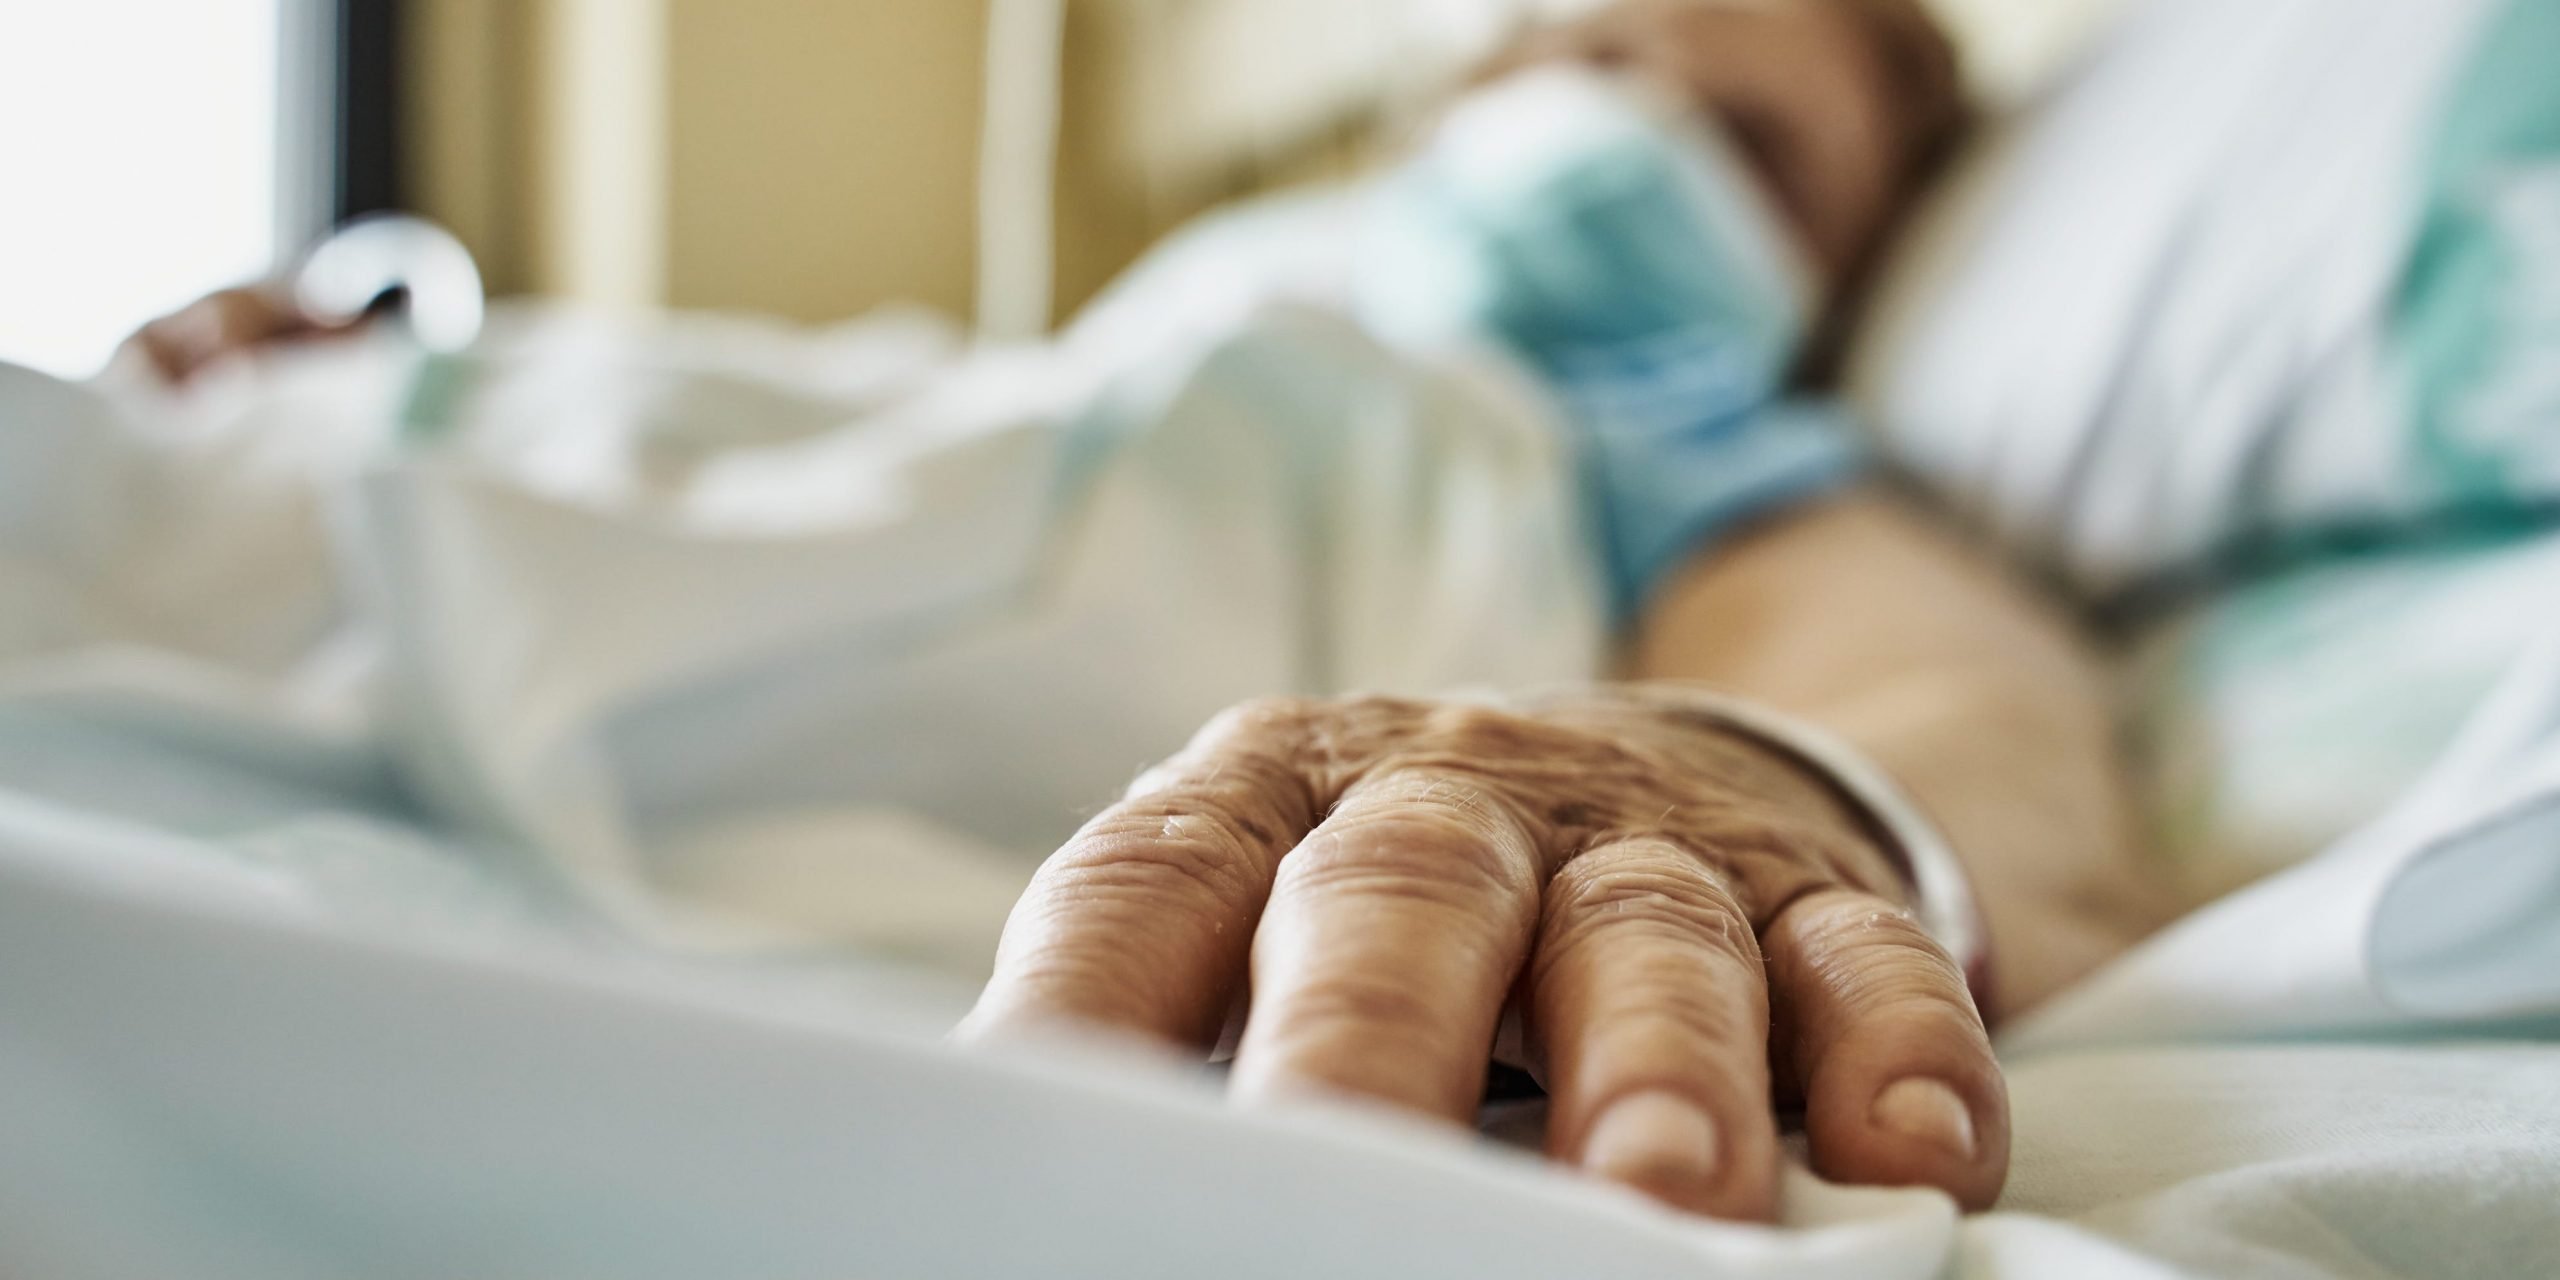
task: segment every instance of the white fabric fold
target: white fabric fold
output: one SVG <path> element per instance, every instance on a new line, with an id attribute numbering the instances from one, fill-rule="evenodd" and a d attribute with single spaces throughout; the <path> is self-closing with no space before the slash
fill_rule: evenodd
<path id="1" fill-rule="evenodd" d="M 389 732 L 406 769 L 449 819 L 539 849 L 615 919 L 674 940 L 718 941 L 722 930 L 693 906 L 737 918 L 746 899 L 772 900 L 748 865 L 778 815 L 862 806 L 909 812 L 1029 864 L 1057 845 L 1087 812 L 1224 707 L 1253 696 L 1587 679 L 1599 669 L 1603 629 L 1564 453 L 1538 402 L 1491 369 L 1398 358 L 1339 318 L 1276 308 L 1208 340 L 1143 358 L 991 355 L 967 362 L 893 409 L 785 446 L 733 448 L 659 501 L 563 500 L 485 464 L 465 431 L 434 454 L 402 458 L 367 475 L 352 504 L 366 595 L 388 643 Z M 757 493 L 795 506 L 788 525 L 746 500 Z M 807 890 L 808 859 L 786 852 L 784 874 Z"/>
<path id="2" fill-rule="evenodd" d="M 1837 1190 L 1798 1175 L 1786 1187 L 1790 1231 L 1699 1222 L 1507 1150 L 1393 1117 L 1324 1108 L 1255 1114 L 1225 1108 L 1198 1072 L 1104 1046 L 1053 1046 L 1038 1058 L 956 1052 L 932 1038 L 947 1012 L 878 975 L 794 975 L 700 968 L 593 946 L 345 923 L 275 878 L 227 873 L 184 841 L 0 797 L 0 1133 L 0 1266 L 15 1276 L 376 1277 L 521 1276 L 1045 1276 L 1621 1277 L 1918 1280 L 1936 1274 L 1956 1228 L 1952 1205 L 1935 1193 Z"/>
<path id="3" fill-rule="evenodd" d="M 2560 629 L 2554 629 L 2522 655 L 2435 768 L 2386 813 L 2321 856 L 2201 909 L 2006 1033 L 2003 1050 L 2019 1054 L 2087 1044 L 2185 1039 L 2440 1030 L 2460 1024 L 2560 1019 Z"/>

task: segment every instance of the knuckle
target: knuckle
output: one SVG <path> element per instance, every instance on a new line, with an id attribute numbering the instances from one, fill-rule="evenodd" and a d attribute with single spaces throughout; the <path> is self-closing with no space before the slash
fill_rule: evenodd
<path id="1" fill-rule="evenodd" d="M 1736 897 L 1718 876 L 1667 846 L 1647 846 L 1621 854 L 1597 853 L 1567 863 L 1547 885 L 1544 908 L 1549 949 L 1562 951 L 1596 934 L 1643 934 L 1667 937 L 1758 965 L 1758 946 Z"/>
<path id="2" fill-rule="evenodd" d="M 1260 900 L 1262 879 L 1255 851 L 1225 825 L 1200 815 L 1141 810 L 1105 814 L 1052 857 L 1038 875 L 1078 899 L 1120 899 L 1146 906 L 1203 899 L 1231 907 Z"/>
<path id="3" fill-rule="evenodd" d="M 1798 923 L 1799 947 L 1809 977 L 1851 1014 L 1888 1008 L 1933 1005 L 1972 1012 L 1963 975 L 1911 913 L 1859 895 L 1840 894 L 1804 904 Z"/>
<path id="4" fill-rule="evenodd" d="M 1551 883 L 1548 895 L 1553 910 L 1563 914 L 1601 917 L 1646 914 L 1674 923 L 1702 925 L 1728 923 L 1740 915 L 1740 906 L 1731 892 L 1712 875 L 1667 848 L 1636 857 L 1588 856 L 1565 864 Z"/>
<path id="5" fill-rule="evenodd" d="M 1266 743 L 1285 741 L 1298 735 L 1321 715 L 1321 701 L 1289 696 L 1268 696 L 1249 699 L 1231 706 L 1213 716 L 1194 741 L 1194 745 L 1231 745 L 1239 742 Z"/>
<path id="6" fill-rule="evenodd" d="M 1732 1020 L 1731 992 L 1738 979 L 1757 992 L 1764 967 L 1759 945 L 1728 891 L 1709 874 L 1657 861 L 1649 865 L 1568 864 L 1548 886 L 1532 981 L 1577 989 L 1575 1000 L 1628 1014 L 1666 1017 L 1678 1024 L 1721 1033 Z"/>
<path id="7" fill-rule="evenodd" d="M 1176 788 L 1191 780 L 1196 771 L 1195 762 L 1186 757 L 1179 756 L 1152 764 L 1143 769 L 1125 791 L 1123 799 L 1137 801 Z"/>
<path id="8" fill-rule="evenodd" d="M 1322 895 L 1353 895 L 1393 899 L 1470 911 L 1481 911 L 1489 901 L 1528 897 L 1533 887 L 1526 857 L 1506 856 L 1484 826 L 1455 810 L 1418 807 L 1371 817 L 1310 839 L 1283 862 L 1282 871 L 1297 887 Z"/>
<path id="9" fill-rule="evenodd" d="M 1529 718 L 1491 706 L 1469 703 L 1443 704 L 1432 713 L 1428 726 L 1430 737 L 1441 750 L 1458 759 L 1497 761 L 1525 755 L 1541 735 L 1542 726 Z"/>
<path id="10" fill-rule="evenodd" d="M 1253 843 L 1239 851 L 1248 854 L 1302 834 L 1312 823 L 1313 800 L 1304 777 L 1279 755 L 1251 749 L 1231 749 L 1226 751 L 1187 753 L 1146 770 L 1131 785 L 1123 801 L 1087 827 L 1087 834 L 1109 827 L 1136 829 L 1157 826 L 1163 839 L 1176 839 L 1191 831 L 1210 836 L 1241 836 Z"/>
<path id="11" fill-rule="evenodd" d="M 1935 956 L 1939 948 L 1911 912 L 1864 895 L 1843 893 L 1817 896 L 1801 904 L 1799 927 L 1829 950 L 1868 954 L 1884 952 L 1917 952 Z"/>
<path id="12" fill-rule="evenodd" d="M 1324 705 L 1346 718 L 1369 720 L 1409 720 L 1424 714 L 1437 704 L 1408 697 L 1378 693 L 1353 693 L 1321 701 Z"/>
<path id="13" fill-rule="evenodd" d="M 1481 848 L 1500 837 L 1495 804 L 1483 788 L 1466 780 L 1435 778 L 1416 786 L 1381 789 L 1355 798 L 1341 825 L 1344 844 L 1366 850 L 1427 852 L 1432 856 Z"/>
<path id="14" fill-rule="evenodd" d="M 1496 735 L 1513 731 L 1525 723 L 1524 718 L 1502 708 L 1482 702 L 1452 701 L 1436 706 L 1431 717 L 1431 727 L 1436 731 L 1456 736 L 1473 736 Z"/>
<path id="15" fill-rule="evenodd" d="M 1497 784 L 1465 771 L 1441 768 L 1407 767 L 1382 773 L 1345 801 L 1369 810 L 1361 825 L 1393 829 L 1396 835 L 1464 842 L 1485 842 L 1501 837 L 1509 813 Z"/>

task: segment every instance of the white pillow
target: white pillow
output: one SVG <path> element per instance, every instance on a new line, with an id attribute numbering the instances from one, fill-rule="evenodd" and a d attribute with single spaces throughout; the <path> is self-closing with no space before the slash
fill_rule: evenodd
<path id="1" fill-rule="evenodd" d="M 1849 392 L 1891 456 L 2025 554 L 2097 594 L 2202 563 L 2240 538 L 2349 520 L 2403 518 L 2444 504 L 2413 458 L 2404 381 L 2392 363 L 2391 307 L 2428 207 L 2426 164 L 2443 105 L 2501 0 L 2150 0 L 2131 9 L 2050 93 L 1994 127 L 1918 221 L 1886 272 L 1849 366 Z"/>
<path id="2" fill-rule="evenodd" d="M 1925 0 L 1926 4 L 1960 49 L 1968 88 L 1978 102 L 2006 109 L 2029 98 L 2079 57 L 2128 5 L 2128 0 Z"/>

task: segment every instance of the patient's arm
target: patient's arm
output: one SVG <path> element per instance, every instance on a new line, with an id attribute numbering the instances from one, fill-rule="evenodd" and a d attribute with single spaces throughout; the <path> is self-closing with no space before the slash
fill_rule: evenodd
<path id="1" fill-rule="evenodd" d="M 2128 787 L 2102 671 L 2071 623 L 1980 557 L 1894 499 L 1860 495 L 1815 507 L 1694 562 L 1661 590 L 1637 639 L 1632 675 L 1705 681 L 1820 724 L 1864 751 L 1916 798 L 1966 863 L 1994 942 L 1996 989 L 2008 1012 L 2034 1004 L 2125 948 L 2163 919 L 2163 896 L 2141 871 Z"/>

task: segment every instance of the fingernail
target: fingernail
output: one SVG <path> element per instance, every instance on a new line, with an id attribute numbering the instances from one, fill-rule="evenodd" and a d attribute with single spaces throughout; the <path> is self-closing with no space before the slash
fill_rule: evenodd
<path id="1" fill-rule="evenodd" d="M 1880 1092 L 1871 1107 L 1870 1120 L 1880 1128 L 1925 1142 L 1968 1159 L 1975 1155 L 1976 1137 L 1970 1112 L 1960 1095 L 1946 1083 L 1933 1079 L 1916 1077 L 1900 1080 Z"/>
<path id="2" fill-rule="evenodd" d="M 1705 1110 L 1686 1097 L 1660 1089 L 1630 1094 L 1611 1105 L 1594 1124 L 1585 1143 L 1582 1162 L 1586 1170 L 1617 1181 L 1663 1191 L 1692 1188 L 1713 1179 L 1720 1157 L 1717 1123 Z"/>

